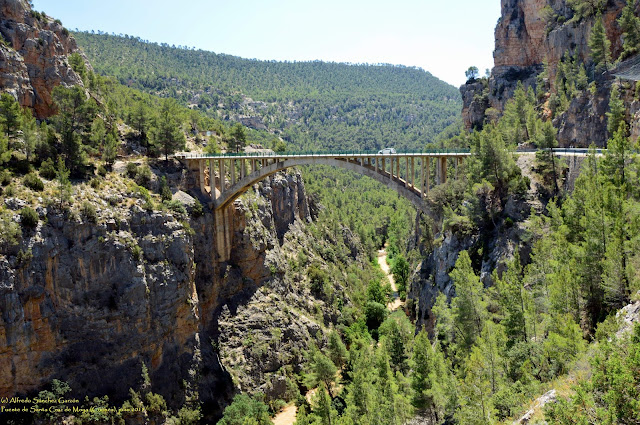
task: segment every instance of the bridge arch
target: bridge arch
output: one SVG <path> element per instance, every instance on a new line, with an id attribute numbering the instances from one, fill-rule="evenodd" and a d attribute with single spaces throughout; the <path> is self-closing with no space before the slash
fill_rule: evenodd
<path id="1" fill-rule="evenodd" d="M 231 154 L 212 156 L 196 156 L 176 155 L 192 169 L 199 171 L 198 185 L 203 194 L 211 196 L 211 205 L 215 211 L 223 209 L 256 183 L 278 172 L 293 167 L 307 165 L 328 165 L 353 171 L 374 179 L 397 192 L 415 205 L 419 210 L 426 211 L 423 200 L 430 190 L 430 172 L 433 161 L 435 166 L 436 184 L 445 183 L 447 174 L 447 160 L 452 158 L 456 167 L 463 158 L 469 155 L 468 151 L 434 151 L 417 153 L 369 154 L 364 153 L 346 154 L 298 154 L 276 155 Z M 240 171 L 237 180 L 236 175 L 238 167 Z M 245 169 L 248 162 L 250 173 Z M 230 176 L 230 185 L 226 180 Z"/>
<path id="2" fill-rule="evenodd" d="M 421 191 L 410 185 L 406 185 L 404 180 L 394 177 L 393 179 L 376 171 L 369 166 L 341 159 L 329 158 L 293 158 L 275 162 L 250 174 L 237 182 L 220 195 L 221 196 L 213 201 L 213 205 L 215 209 L 224 208 L 256 183 L 276 173 L 292 167 L 307 165 L 328 165 L 345 169 L 365 175 L 374 179 L 397 192 L 409 200 L 419 209 L 423 208 L 422 196 Z"/>

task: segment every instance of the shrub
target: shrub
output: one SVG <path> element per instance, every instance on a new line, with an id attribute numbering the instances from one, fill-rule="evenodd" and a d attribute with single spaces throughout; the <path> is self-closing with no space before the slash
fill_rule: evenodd
<path id="1" fill-rule="evenodd" d="M 6 186 L 10 184 L 11 182 L 11 175 L 10 171 L 5 169 L 0 172 L 0 183 L 2 186 Z"/>
<path id="2" fill-rule="evenodd" d="M 311 290 L 315 295 L 319 296 L 323 295 L 324 291 L 324 287 L 328 280 L 328 276 L 327 272 L 320 268 L 319 264 L 312 264 L 308 269 L 307 273 L 309 277 L 310 284 Z"/>
<path id="3" fill-rule="evenodd" d="M 97 172 L 99 176 L 105 177 L 107 174 L 107 170 L 105 166 L 103 165 L 99 165 L 97 169 Z"/>
<path id="4" fill-rule="evenodd" d="M 52 158 L 47 158 L 49 159 L 44 160 L 41 165 L 39 171 L 41 176 L 49 180 L 51 180 L 55 179 L 57 175 L 56 168 L 54 162 Z"/>
<path id="5" fill-rule="evenodd" d="M 203 205 L 196 199 L 192 207 L 191 211 L 191 215 L 194 219 L 195 218 L 201 217 L 204 213 Z"/>
<path id="6" fill-rule="evenodd" d="M 126 167 L 127 175 L 131 178 L 135 178 L 138 172 L 138 168 L 136 164 L 134 163 L 128 163 Z"/>
<path id="7" fill-rule="evenodd" d="M 172 197 L 172 194 L 170 189 L 167 183 L 166 177 L 164 176 L 163 176 L 160 181 L 160 193 L 162 201 L 171 201 Z"/>
<path id="8" fill-rule="evenodd" d="M 135 180 L 137 184 L 146 188 L 149 189 L 149 188 L 151 181 L 152 174 L 150 168 L 146 165 L 139 168 L 137 174 L 135 178 Z"/>
<path id="9" fill-rule="evenodd" d="M 24 186 L 36 191 L 43 191 L 44 189 L 44 184 L 42 180 L 34 173 L 29 173 L 24 177 L 23 182 Z"/>
<path id="10" fill-rule="evenodd" d="M 165 201 L 164 204 L 168 209 L 176 213 L 185 214 L 186 214 L 186 210 L 183 204 L 176 200 L 172 200 L 174 201 Z"/>
<path id="11" fill-rule="evenodd" d="M 96 190 L 100 188 L 101 183 L 100 179 L 97 178 L 93 178 L 90 182 L 90 186 L 94 189 Z"/>
<path id="12" fill-rule="evenodd" d="M 143 253 L 143 252 L 142 248 L 138 245 L 136 244 L 131 247 L 131 252 L 133 257 L 135 261 L 140 261 L 142 257 Z"/>
<path id="13" fill-rule="evenodd" d="M 20 214 L 21 222 L 22 226 L 26 228 L 35 228 L 39 222 L 39 218 L 37 212 L 33 209 L 29 207 L 25 207 L 20 210 Z"/>
<path id="14" fill-rule="evenodd" d="M 97 214 L 96 209 L 94 205 L 87 201 L 83 201 L 81 208 L 81 213 L 87 220 L 88 221 L 92 223 L 96 223 L 97 221 Z"/>
<path id="15" fill-rule="evenodd" d="M 0 213 L 0 244 L 15 245 L 18 243 L 18 238 L 20 235 L 20 229 L 17 223 L 14 222 L 10 213 Z"/>

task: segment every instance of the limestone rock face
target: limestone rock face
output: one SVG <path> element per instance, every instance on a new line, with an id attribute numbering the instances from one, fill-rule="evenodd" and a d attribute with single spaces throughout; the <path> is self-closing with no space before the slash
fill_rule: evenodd
<path id="1" fill-rule="evenodd" d="M 25 0 L 0 0 L 0 34 L 6 44 L 0 44 L 0 87 L 15 96 L 21 106 L 31 108 L 37 118 L 45 118 L 55 113 L 51 95 L 52 89 L 58 85 L 82 85 L 82 80 L 68 64 L 67 56 L 78 50 L 76 42 L 60 24 L 47 17 L 36 18 L 32 16 L 30 7 Z"/>
<path id="2" fill-rule="evenodd" d="M 162 395 L 171 407 L 182 406 L 187 395 L 184 384 L 199 395 L 206 421 L 214 423 L 239 388 L 268 391 L 273 397 L 281 397 L 287 385 L 280 369 L 283 365 L 300 363 L 311 337 L 322 338 L 321 325 L 301 311 L 316 308 L 308 293 L 283 271 L 293 248 L 284 248 L 291 233 L 304 238 L 303 223 L 310 221 L 309 208 L 300 173 L 275 175 L 255 186 L 256 191 L 245 195 L 226 209 L 231 257 L 221 262 L 216 243 L 216 213 L 210 211 L 186 225 L 185 218 L 170 213 L 144 210 L 138 200 L 130 207 L 99 206 L 97 224 L 56 212 L 54 208 L 37 207 L 42 221 L 34 231 L 25 231 L 20 245 L 11 249 L 0 245 L 0 397 L 32 394 L 55 378 L 68 382 L 78 398 L 108 395 L 111 402 L 118 403 L 129 397 L 129 388 L 140 388 L 142 363 L 148 367 L 153 391 Z M 239 365 L 226 356 L 257 330 L 272 339 L 271 328 L 282 329 L 274 351 L 249 350 L 247 357 L 252 364 Z M 5 200 L 17 219 L 21 203 L 12 198 Z M 346 245 L 365 261 L 362 247 Z M 306 250 L 311 251 L 314 242 L 306 239 Z M 285 307 L 298 306 L 285 315 Z"/>
<path id="3" fill-rule="evenodd" d="M 591 17 L 575 22 L 569 20 L 547 29 L 543 10 L 548 4 L 559 16 L 572 17 L 572 11 L 565 0 L 501 0 L 501 16 L 495 31 L 494 67 L 488 82 L 489 90 L 484 104 L 476 102 L 484 89 L 475 82 L 461 86 L 463 98 L 463 121 L 467 129 L 481 128 L 487 119 L 486 109 L 492 108 L 498 113 L 502 113 L 506 101 L 511 98 L 519 81 L 525 88 L 536 87 L 536 78 L 543 70 L 543 61 L 548 63 L 548 83 L 553 93 L 557 66 L 567 51 L 583 63 L 590 64 L 588 41 L 595 18 Z M 592 142 L 602 147 L 609 136 L 606 131 L 606 120 L 601 119 L 608 108 L 609 95 L 602 88 L 610 88 L 610 76 L 595 76 L 599 81 L 599 91 L 594 95 L 587 93 L 571 100 L 568 110 L 553 120 L 559 131 L 558 138 L 561 146 L 589 146 Z M 604 12 L 603 21 L 611 46 L 612 57 L 617 58 L 622 49 L 621 31 L 616 21 L 626 2 L 620 0 L 610 0 Z"/>
<path id="4" fill-rule="evenodd" d="M 176 378 L 184 374 L 190 366 L 182 356 L 193 350 L 198 329 L 197 295 L 194 283 L 193 242 L 181 224 L 168 214 L 132 211 L 116 231 L 107 231 L 107 225 L 65 220 L 50 211 L 48 225 L 42 225 L 26 240 L 33 258 L 22 261 L 14 256 L 0 256 L 0 275 L 4 276 L 0 294 L 0 365 L 0 392 L 3 396 L 26 393 L 56 378 L 70 382 L 76 391 L 90 395 L 106 394 L 116 399 L 127 397 L 128 387 L 135 387 L 140 379 L 141 361 L 145 362 L 152 372 L 162 369 Z M 168 387 L 161 391 L 170 401 L 175 397 L 175 388 Z M 135 246 L 142 248 L 143 254 L 135 255 Z"/>

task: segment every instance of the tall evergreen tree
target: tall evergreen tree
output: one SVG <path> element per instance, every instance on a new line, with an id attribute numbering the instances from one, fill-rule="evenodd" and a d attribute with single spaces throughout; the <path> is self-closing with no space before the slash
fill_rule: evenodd
<path id="1" fill-rule="evenodd" d="M 627 0 L 627 3 L 623 9 L 621 16 L 617 21 L 622 31 L 623 47 L 623 51 L 621 57 L 623 59 L 636 53 L 640 47 L 640 19 L 635 16 L 635 0 Z"/>
<path id="2" fill-rule="evenodd" d="M 607 37 L 601 15 L 598 16 L 592 29 L 588 42 L 589 47 L 591 51 L 591 57 L 598 70 L 607 70 L 610 62 L 610 49 L 611 43 Z"/>
<path id="3" fill-rule="evenodd" d="M 176 101 L 171 98 L 163 99 L 158 115 L 154 135 L 154 141 L 156 145 L 160 147 L 166 162 L 169 155 L 184 147 L 185 141 L 185 137 L 180 127 L 180 122 L 178 119 L 178 106 Z"/>
<path id="4" fill-rule="evenodd" d="M 20 125 L 20 116 L 21 116 L 19 104 L 11 94 L 5 92 L 5 93 L 0 94 L 0 121 L 2 125 L 4 133 L 9 141 L 13 138 Z"/>
<path id="5" fill-rule="evenodd" d="M 624 103 L 620 96 L 620 92 L 617 84 L 613 84 L 611 90 L 610 95 L 609 106 L 609 110 L 606 114 L 608 119 L 607 125 L 607 129 L 610 135 L 612 135 L 619 129 L 621 124 L 625 124 L 625 128 L 626 130 L 625 113 L 625 108 Z"/>
<path id="6" fill-rule="evenodd" d="M 455 325 L 457 332 L 456 338 L 458 346 L 464 351 L 470 350 L 475 341 L 482 331 L 486 314 L 486 302 L 483 297 L 483 286 L 479 278 L 472 269 L 471 261 L 467 251 L 461 251 L 458 258 L 454 270 L 449 274 L 455 285 L 456 296 L 452 299 L 452 306 Z"/>

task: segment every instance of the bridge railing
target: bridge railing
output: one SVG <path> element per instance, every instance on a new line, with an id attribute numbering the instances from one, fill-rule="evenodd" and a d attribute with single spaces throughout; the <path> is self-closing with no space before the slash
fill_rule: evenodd
<path id="1" fill-rule="evenodd" d="M 426 149 L 424 150 L 408 151 L 392 153 L 380 153 L 376 151 L 353 150 L 326 152 L 328 151 L 304 151 L 288 153 L 262 152 L 243 152 L 231 153 L 209 154 L 201 154 L 179 153 L 174 156 L 187 159 L 210 158 L 229 158 L 246 157 L 259 158 L 282 157 L 324 156 L 405 156 L 409 155 L 438 154 L 471 154 L 469 149 Z"/>

